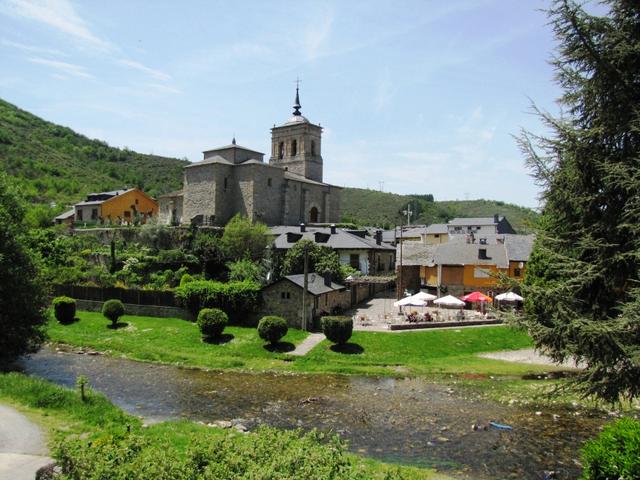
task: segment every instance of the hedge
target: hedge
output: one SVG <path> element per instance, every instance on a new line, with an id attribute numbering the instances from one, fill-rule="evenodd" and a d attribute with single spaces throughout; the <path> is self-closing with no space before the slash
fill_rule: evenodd
<path id="1" fill-rule="evenodd" d="M 221 282 L 206 280 L 196 280 L 183 284 L 175 289 L 175 299 L 180 306 L 188 309 L 195 317 L 202 308 L 218 308 L 228 313 L 231 323 L 246 323 L 246 316 L 256 310 L 260 299 L 260 285 L 250 281 Z"/>
<path id="2" fill-rule="evenodd" d="M 53 303 L 55 318 L 62 324 L 67 324 L 71 323 L 75 320 L 76 310 L 76 301 L 72 298 L 65 296 L 61 296 L 54 298 Z"/>
<path id="3" fill-rule="evenodd" d="M 288 327 L 285 319 L 277 316 L 265 316 L 260 321 L 258 325 L 258 335 L 264 340 L 269 342 L 273 345 L 277 344 L 288 332 Z"/>
<path id="4" fill-rule="evenodd" d="M 221 336 L 228 322 L 228 317 L 224 311 L 216 308 L 211 309 L 205 308 L 200 311 L 197 318 L 197 324 L 204 338 L 211 339 Z"/>
<path id="5" fill-rule="evenodd" d="M 336 344 L 341 345 L 347 343 L 352 334 L 353 328 L 353 321 L 351 317 L 339 316 L 326 316 L 322 318 L 321 323 L 323 332 L 327 339 Z"/>
<path id="6" fill-rule="evenodd" d="M 582 450 L 582 461 L 584 468 L 582 479 L 589 480 L 624 479 L 640 479 L 640 421 L 629 418 L 623 418 L 609 425 L 601 432 L 597 438 L 586 443 Z"/>

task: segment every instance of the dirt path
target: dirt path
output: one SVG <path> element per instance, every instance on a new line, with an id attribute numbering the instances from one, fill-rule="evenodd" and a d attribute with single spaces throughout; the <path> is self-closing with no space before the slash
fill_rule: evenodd
<path id="1" fill-rule="evenodd" d="M 576 365 L 576 363 L 572 361 L 566 361 L 561 364 L 554 363 L 550 358 L 540 353 L 536 352 L 533 348 L 526 349 L 479 354 L 480 357 L 498 360 L 520 363 L 539 365 L 545 365 L 569 368 L 583 368 L 581 364 Z"/>
<path id="2" fill-rule="evenodd" d="M 320 333 L 311 333 L 305 340 L 296 347 L 293 351 L 289 352 L 290 355 L 303 356 L 305 355 L 313 348 L 325 338 L 324 334 Z"/>
<path id="3" fill-rule="evenodd" d="M 0 403 L 0 480 L 33 480 L 38 469 L 52 462 L 52 459 L 47 456 L 48 452 L 41 429 L 16 410 Z"/>

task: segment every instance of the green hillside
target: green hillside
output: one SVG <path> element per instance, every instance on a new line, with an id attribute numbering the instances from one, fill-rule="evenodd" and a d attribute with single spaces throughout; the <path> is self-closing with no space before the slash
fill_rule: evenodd
<path id="1" fill-rule="evenodd" d="M 69 205 L 82 200 L 87 193 L 136 186 L 155 196 L 182 187 L 182 170 L 185 160 L 136 153 L 130 150 L 111 147 L 104 142 L 90 139 L 67 128 L 43 120 L 0 99 L 0 171 L 4 170 L 20 188 L 27 201 L 35 206 L 32 220 L 36 224 L 47 225 L 53 216 Z M 446 221 L 457 216 L 491 216 L 495 213 L 504 214 L 518 231 L 527 231 L 526 226 L 537 216 L 532 210 L 497 201 L 479 200 L 434 202 L 432 195 L 401 195 L 365 189 L 345 188 L 342 194 L 343 221 L 364 225 L 392 226 L 400 223 L 402 210 L 411 202 L 412 209 L 419 214 L 412 217 L 412 223 L 426 224 Z M 52 202 L 58 205 L 52 209 L 47 206 Z"/>
<path id="2" fill-rule="evenodd" d="M 47 205 L 54 201 L 58 206 L 57 210 L 83 199 L 87 193 L 130 187 L 139 187 L 154 196 L 182 187 L 182 168 L 187 162 L 182 160 L 138 153 L 125 149 L 114 148 L 99 140 L 92 140 L 69 129 L 43 120 L 0 99 L 0 166 L 21 188 L 22 192 L 30 203 Z"/>
<path id="3" fill-rule="evenodd" d="M 432 195 L 401 195 L 368 189 L 343 188 L 341 201 L 343 221 L 355 223 L 361 225 L 375 225 L 387 227 L 391 227 L 402 222 L 406 223 L 406 216 L 402 216 L 401 212 L 411 203 L 411 209 L 414 213 L 411 218 L 411 224 L 418 224 L 444 223 L 455 217 L 490 217 L 497 213 L 506 216 L 513 227 L 520 233 L 526 233 L 531 231 L 531 226 L 537 217 L 537 213 L 530 209 L 499 201 L 486 200 L 434 201 Z"/>

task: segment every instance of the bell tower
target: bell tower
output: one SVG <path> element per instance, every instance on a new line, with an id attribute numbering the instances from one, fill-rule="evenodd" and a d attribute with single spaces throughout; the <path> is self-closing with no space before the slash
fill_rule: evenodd
<path id="1" fill-rule="evenodd" d="M 272 148 L 269 163 L 286 169 L 291 172 L 322 183 L 323 171 L 323 162 L 321 154 L 321 141 L 322 127 L 311 123 L 300 112 L 301 107 L 299 97 L 299 86 L 297 85 L 292 117 L 285 123 L 279 126 L 275 126 L 271 129 L 272 137 Z"/>

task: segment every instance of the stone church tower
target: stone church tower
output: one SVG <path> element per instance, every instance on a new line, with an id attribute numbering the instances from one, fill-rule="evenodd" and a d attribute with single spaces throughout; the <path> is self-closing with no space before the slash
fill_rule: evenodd
<path id="1" fill-rule="evenodd" d="M 322 128 L 318 125 L 313 124 L 301 114 L 300 109 L 299 91 L 297 86 L 293 115 L 285 124 L 271 128 L 272 136 L 272 147 L 269 163 L 311 180 L 319 182 L 323 182 L 323 162 L 321 154 L 321 140 Z"/>

